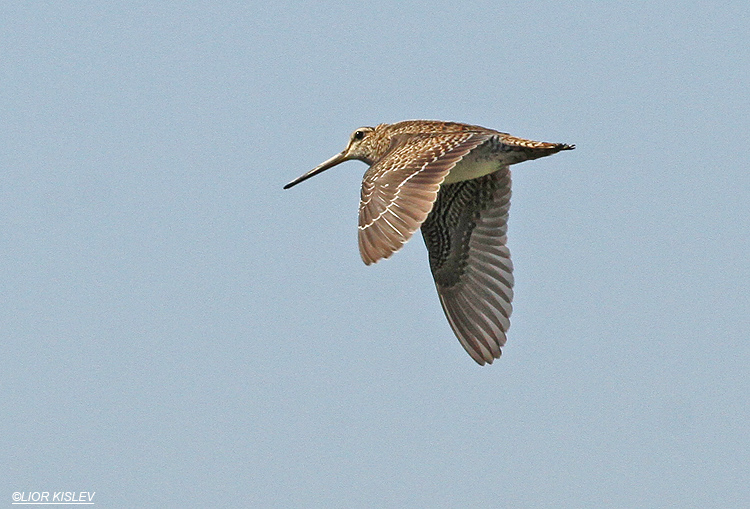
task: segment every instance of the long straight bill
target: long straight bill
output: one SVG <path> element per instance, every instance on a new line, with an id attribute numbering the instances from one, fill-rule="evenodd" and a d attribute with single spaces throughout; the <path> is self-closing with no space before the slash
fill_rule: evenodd
<path id="1" fill-rule="evenodd" d="M 341 152 L 322 163 L 310 171 L 297 178 L 285 185 L 283 189 L 289 189 L 297 184 L 306 180 L 346 160 L 345 152 Z"/>

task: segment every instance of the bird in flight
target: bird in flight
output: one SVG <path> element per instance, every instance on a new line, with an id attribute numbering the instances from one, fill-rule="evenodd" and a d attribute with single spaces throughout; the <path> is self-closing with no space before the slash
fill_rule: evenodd
<path id="1" fill-rule="evenodd" d="M 528 140 L 483 127 L 461 123 L 425 120 L 409 120 L 396 123 L 356 128 L 344 150 L 286 185 L 287 189 L 345 161 L 360 160 L 369 165 L 362 182 L 358 231 L 359 250 L 364 263 L 369 265 L 392 255 L 420 228 L 428 251 L 430 266 L 442 307 L 452 329 L 463 347 L 478 364 L 483 365 L 500 357 L 510 323 L 513 293 L 513 268 L 506 240 L 511 191 L 510 165 L 574 149 L 573 145 Z"/>

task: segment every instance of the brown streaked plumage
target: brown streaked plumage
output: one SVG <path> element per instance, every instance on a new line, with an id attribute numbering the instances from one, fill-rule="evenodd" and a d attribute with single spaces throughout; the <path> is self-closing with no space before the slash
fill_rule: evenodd
<path id="1" fill-rule="evenodd" d="M 507 224 L 511 192 L 510 165 L 572 149 L 573 145 L 532 141 L 478 126 L 442 121 L 411 120 L 355 129 L 346 149 L 285 186 L 284 190 L 344 161 L 358 159 L 370 165 L 363 178 L 359 211 L 359 248 L 362 259 L 368 265 L 393 254 L 421 227 L 441 305 L 456 336 L 472 358 L 482 366 L 500 357 L 509 327 L 513 292 L 513 268 L 506 242 Z"/>

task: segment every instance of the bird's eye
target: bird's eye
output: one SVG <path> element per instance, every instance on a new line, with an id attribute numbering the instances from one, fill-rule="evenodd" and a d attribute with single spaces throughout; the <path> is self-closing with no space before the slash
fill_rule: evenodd
<path id="1" fill-rule="evenodd" d="M 364 136 L 364 131 L 358 130 L 353 134 L 353 139 L 356 140 L 362 140 Z"/>

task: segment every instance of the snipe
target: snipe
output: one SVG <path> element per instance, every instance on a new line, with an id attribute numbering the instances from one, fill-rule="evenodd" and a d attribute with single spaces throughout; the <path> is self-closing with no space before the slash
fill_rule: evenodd
<path id="1" fill-rule="evenodd" d="M 393 254 L 421 227 L 440 301 L 453 331 L 470 356 L 482 366 L 500 357 L 510 323 L 513 280 L 513 268 L 506 242 L 507 223 L 511 192 L 510 165 L 572 149 L 574 145 L 532 141 L 478 126 L 442 121 L 412 120 L 391 124 L 381 124 L 376 127 L 362 127 L 354 131 L 345 150 L 286 185 L 284 190 L 342 162 L 356 158 L 370 165 L 363 178 L 359 211 L 359 248 L 362 259 L 368 265 Z"/>

